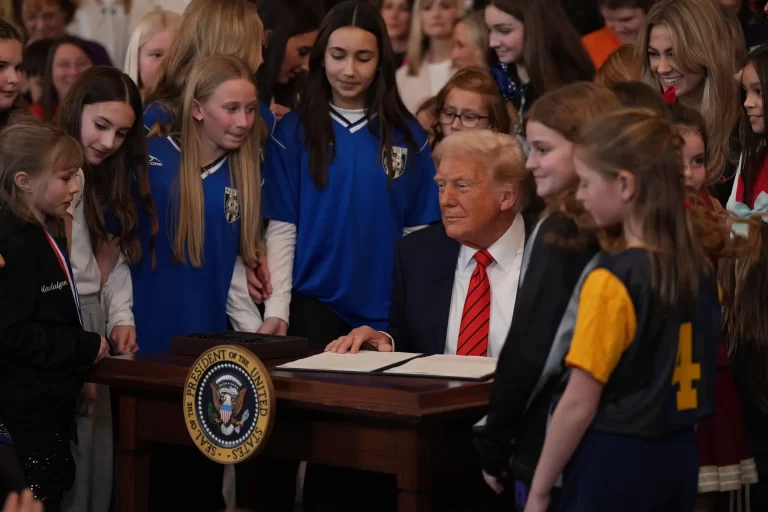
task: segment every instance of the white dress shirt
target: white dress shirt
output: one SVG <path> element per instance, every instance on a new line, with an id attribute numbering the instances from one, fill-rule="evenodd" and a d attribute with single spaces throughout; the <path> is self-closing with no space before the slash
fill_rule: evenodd
<path id="1" fill-rule="evenodd" d="M 498 357 L 507 337 L 513 314 L 524 251 L 525 235 L 525 228 L 522 216 L 518 214 L 509 229 L 493 244 L 487 250 L 495 260 L 486 268 L 491 288 L 491 304 L 487 357 Z M 473 256 L 478 250 L 462 245 L 459 254 L 454 279 L 445 346 L 445 354 L 455 355 L 463 310 L 471 277 L 477 263 Z"/>

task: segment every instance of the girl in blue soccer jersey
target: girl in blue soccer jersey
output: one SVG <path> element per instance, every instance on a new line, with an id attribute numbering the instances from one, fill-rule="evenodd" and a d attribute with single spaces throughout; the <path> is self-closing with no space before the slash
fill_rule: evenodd
<path id="1" fill-rule="evenodd" d="M 191 69 L 201 58 L 217 54 L 234 56 L 243 60 L 254 73 L 259 69 L 263 61 L 264 28 L 254 3 L 246 0 L 194 1 L 185 11 L 171 47 L 161 66 L 155 86 L 145 100 L 144 124 L 148 133 L 158 123 L 165 126 L 164 131 L 181 131 L 180 111 L 182 94 Z M 265 321 L 261 332 L 273 334 L 285 334 L 288 311 L 287 299 L 265 301 Z M 255 269 L 246 268 L 249 279 L 249 291 L 254 299 L 260 302 L 269 297 L 271 289 L 266 259 L 261 257 Z M 276 120 L 268 105 L 259 102 L 258 107 L 262 153 L 268 137 L 274 129 Z"/>
<path id="2" fill-rule="evenodd" d="M 268 146 L 267 163 L 270 173 L 264 187 L 264 215 L 271 220 L 270 229 L 280 234 L 269 238 L 267 250 L 275 291 L 283 292 L 292 281 L 291 312 L 291 333 L 309 337 L 311 346 L 322 348 L 354 327 L 366 324 L 382 330 L 387 322 L 396 242 L 409 230 L 440 220 L 434 165 L 425 134 L 399 98 L 394 77 L 395 61 L 384 24 L 376 8 L 365 2 L 344 1 L 332 9 L 325 18 L 310 57 L 310 72 L 300 108 L 285 115 Z"/>
<path id="3" fill-rule="evenodd" d="M 181 133 L 173 132 L 148 138 L 151 188 L 160 222 L 154 250 L 155 258 L 144 258 L 132 270 L 135 321 L 143 352 L 168 351 L 172 336 L 226 330 L 228 317 L 236 330 L 256 332 L 262 324 L 261 317 L 248 294 L 243 262 L 252 266 L 261 251 L 259 141 L 257 91 L 252 72 L 244 62 L 228 55 L 202 58 L 192 69 L 182 101 Z M 139 236 L 144 254 L 149 254 L 152 222 L 141 216 L 139 223 Z"/>
<path id="4" fill-rule="evenodd" d="M 573 161 L 580 180 L 577 196 L 598 227 L 622 226 L 624 250 L 604 254 L 597 266 L 588 274 L 580 290 L 574 332 L 565 363 L 572 369 L 564 392 L 556 406 L 530 490 L 526 512 L 542 512 L 548 509 L 550 493 L 561 472 L 564 478 L 557 511 L 693 511 L 697 493 L 698 457 L 694 425 L 713 410 L 716 351 L 721 326 L 718 287 L 707 246 L 729 247 L 729 224 L 700 205 L 686 202 L 681 153 L 682 140 L 674 126 L 647 110 L 626 109 L 601 116 L 583 128 Z"/>

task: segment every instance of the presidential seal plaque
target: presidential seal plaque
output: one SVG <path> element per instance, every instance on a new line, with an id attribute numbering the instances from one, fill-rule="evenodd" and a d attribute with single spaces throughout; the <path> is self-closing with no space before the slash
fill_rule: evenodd
<path id="1" fill-rule="evenodd" d="M 262 362 L 250 351 L 242 347 L 221 345 L 204 352 L 195 362 L 188 373 L 184 393 L 184 417 L 188 431 L 195 445 L 209 458 L 219 463 L 230 464 L 242 462 L 260 451 L 268 438 L 274 417 L 275 397 L 271 378 Z"/>

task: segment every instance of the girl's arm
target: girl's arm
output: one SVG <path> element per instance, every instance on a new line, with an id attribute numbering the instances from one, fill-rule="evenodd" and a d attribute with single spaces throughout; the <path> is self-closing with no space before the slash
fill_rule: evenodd
<path id="1" fill-rule="evenodd" d="M 263 322 L 260 312 L 251 298 L 248 292 L 247 280 L 245 266 L 241 257 L 237 256 L 228 294 L 227 299 L 226 311 L 228 316 L 235 331 L 246 332 L 257 332 L 261 327 Z"/>
<path id="2" fill-rule="evenodd" d="M 120 354 L 128 354 L 137 352 L 135 325 L 132 309 L 133 305 L 133 295 L 132 280 L 129 265 L 123 254 L 118 252 L 117 263 L 114 268 L 108 275 L 102 291 L 102 302 L 107 318 L 107 333 L 117 345 L 117 349 Z"/>
<path id="3" fill-rule="evenodd" d="M 273 293 L 265 302 L 265 321 L 260 332 L 267 334 L 276 334 L 285 335 L 288 327 L 292 285 L 292 271 L 294 259 L 297 234 L 297 228 L 295 224 L 278 221 L 270 221 L 265 237 L 268 266 L 270 270 L 272 279 Z"/>
<path id="4" fill-rule="evenodd" d="M 558 477 L 575 451 L 596 414 L 604 385 L 589 373 L 578 368 L 573 368 L 564 393 L 556 408 L 548 430 L 541 457 L 535 471 L 530 493 L 531 498 L 548 496 Z"/>
<path id="5" fill-rule="evenodd" d="M 423 144 L 414 159 L 416 164 L 411 171 L 417 174 L 413 176 L 403 176 L 398 179 L 408 179 L 410 188 L 409 192 L 410 204 L 404 220 L 404 236 L 426 225 L 440 221 L 441 217 L 438 195 L 438 188 L 434 181 L 436 171 L 434 161 L 427 140 L 422 136 L 416 139 Z"/>

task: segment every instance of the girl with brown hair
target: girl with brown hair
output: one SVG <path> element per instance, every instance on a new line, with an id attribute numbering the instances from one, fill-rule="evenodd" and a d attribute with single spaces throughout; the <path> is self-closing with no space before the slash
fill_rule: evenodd
<path id="1" fill-rule="evenodd" d="M 430 128 L 433 136 L 433 148 L 446 137 L 452 133 L 464 130 L 486 129 L 511 135 L 519 122 L 513 109 L 502 98 L 494 81 L 485 70 L 475 67 L 470 67 L 458 71 L 436 96 L 434 119 Z"/>
<path id="2" fill-rule="evenodd" d="M 564 362 L 571 369 L 567 384 L 555 408 L 532 485 L 526 512 L 546 511 L 557 477 L 564 471 L 559 507 L 576 511 L 615 510 L 631 503 L 636 510 L 694 510 L 699 469 L 694 426 L 714 410 L 716 348 L 721 329 L 718 285 L 711 258 L 738 257 L 759 239 L 753 232 L 749 240 L 731 239 L 731 220 L 692 200 L 685 187 L 681 153 L 683 142 L 676 126 L 647 109 L 625 109 L 598 117 L 581 129 L 574 162 L 580 183 L 577 195 L 595 226 L 604 229 L 621 226 L 621 248 L 601 243 L 603 253 L 597 267 L 589 272 L 580 288 L 572 341 Z"/>
<path id="3" fill-rule="evenodd" d="M 642 79 L 642 67 L 640 62 L 635 55 L 634 45 L 623 45 L 612 52 L 598 70 L 595 78 L 595 82 L 610 88 L 615 84 L 622 82 L 637 81 Z"/>
<path id="4" fill-rule="evenodd" d="M 580 127 L 601 114 L 622 107 L 611 90 L 590 82 L 577 82 L 545 94 L 533 106 L 528 116 L 526 134 L 530 149 L 526 166 L 534 176 L 537 194 L 546 204 L 547 208 L 528 241 L 520 277 L 521 283 L 508 336 L 500 356 L 487 416 L 475 428 L 475 443 L 481 453 L 485 481 L 498 493 L 503 492 L 520 507 L 524 506 L 525 498 L 542 446 L 552 397 L 563 375 L 561 362 L 570 341 L 567 331 L 563 332 L 558 328 L 574 289 L 583 272 L 599 249 L 593 235 L 581 236 L 577 223 L 561 210 L 574 208 L 577 179 L 573 164 L 574 145 Z M 581 243 L 564 247 L 556 240 L 581 237 Z"/>
<path id="5" fill-rule="evenodd" d="M 75 176 L 83 161 L 83 151 L 75 139 L 58 129 L 31 120 L 15 123 L 0 132 L 0 249 L 6 264 L 0 271 L 0 383 L 5 392 L 0 395 L 0 415 L 26 473 L 29 485 L 48 510 L 59 511 L 63 495 L 72 487 L 75 477 L 75 464 L 70 448 L 75 401 L 91 365 L 109 355 L 109 344 L 103 336 L 85 329 L 75 282 L 67 254 L 62 220 L 79 189 Z"/>
<path id="6" fill-rule="evenodd" d="M 485 9 L 485 20 L 489 30 L 489 45 L 492 51 L 490 66 L 491 72 L 505 100 L 512 103 L 521 115 L 529 109 L 537 98 L 547 92 L 576 81 L 591 81 L 594 77 L 595 69 L 588 55 L 581 44 L 579 35 L 570 23 L 559 3 L 546 0 L 491 0 Z"/>

